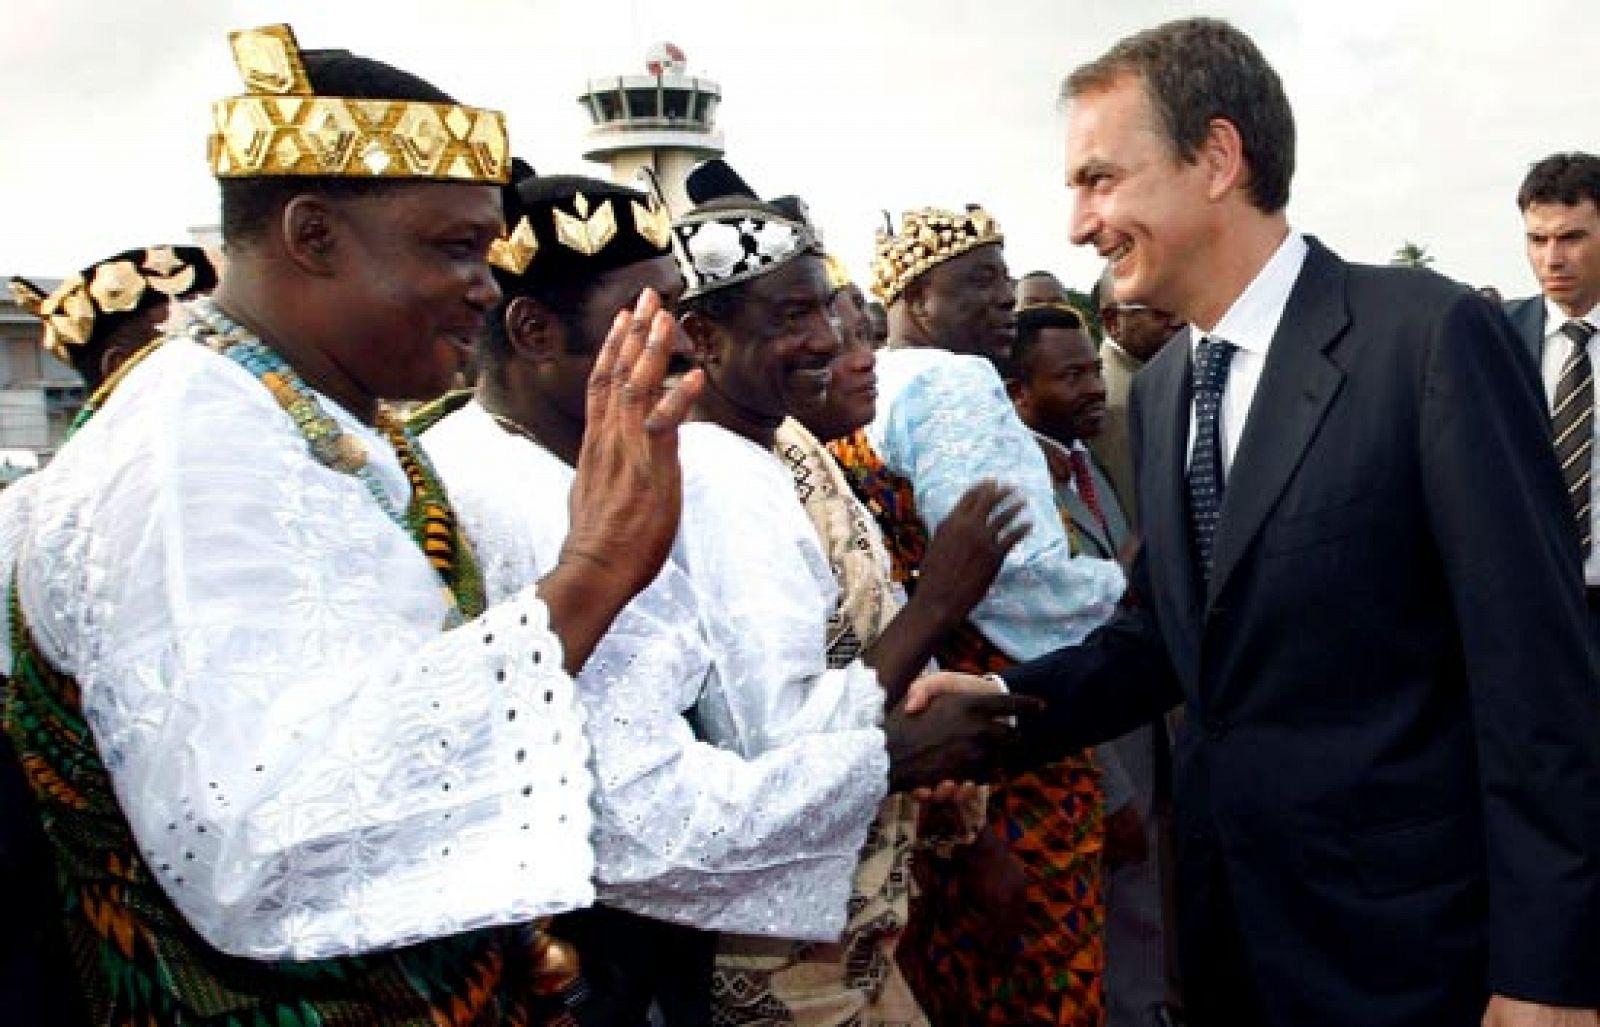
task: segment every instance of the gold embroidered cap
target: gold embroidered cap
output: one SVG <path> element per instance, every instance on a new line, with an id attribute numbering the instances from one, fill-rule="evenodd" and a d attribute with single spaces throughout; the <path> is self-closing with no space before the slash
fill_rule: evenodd
<path id="1" fill-rule="evenodd" d="M 72 276 L 48 294 L 27 279 L 13 276 L 8 285 L 17 304 L 42 321 L 41 346 L 64 363 L 70 363 L 69 347 L 88 345 L 115 328 L 125 316 L 157 305 L 211 291 L 216 286 L 222 262 L 219 254 L 198 246 L 166 245 L 126 251 L 98 262 Z"/>
<path id="2" fill-rule="evenodd" d="M 962 213 L 934 208 L 925 208 L 904 212 L 900 230 L 896 235 L 883 228 L 877 233 L 872 272 L 872 291 L 887 305 L 891 305 L 910 283 L 933 267 L 982 245 L 1004 243 L 998 223 L 981 206 L 969 204 Z"/>
<path id="3" fill-rule="evenodd" d="M 229 33 L 234 59 L 249 93 L 220 100 L 213 105 L 214 129 L 208 140 L 208 157 L 216 178 L 298 177 L 405 178 L 499 184 L 509 180 L 509 145 L 503 113 L 454 104 L 315 95 L 293 32 L 286 24 Z"/>
<path id="4" fill-rule="evenodd" d="M 518 280 L 567 281 L 590 278 L 619 267 L 671 254 L 670 215 L 653 199 L 636 189 L 596 179 L 569 175 L 538 176 L 518 160 L 517 181 L 503 192 L 507 233 L 490 247 L 489 260 L 507 294 L 518 291 Z"/>

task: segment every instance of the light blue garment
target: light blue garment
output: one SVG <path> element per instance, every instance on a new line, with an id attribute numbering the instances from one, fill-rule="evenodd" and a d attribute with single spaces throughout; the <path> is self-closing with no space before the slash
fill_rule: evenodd
<path id="1" fill-rule="evenodd" d="M 878 363 L 880 403 L 867 435 L 888 469 L 912 482 L 917 508 L 930 533 L 943 523 L 967 488 L 988 478 L 1012 486 L 1024 494 L 1031 531 L 1009 555 L 988 594 L 973 611 L 971 619 L 992 643 L 1015 660 L 1026 660 L 1078 642 L 1110 617 L 1127 583 L 1116 561 L 1073 555 L 1055 503 L 1053 482 L 1036 440 L 1017 415 L 993 366 L 983 358 L 922 347 L 881 352 Z"/>

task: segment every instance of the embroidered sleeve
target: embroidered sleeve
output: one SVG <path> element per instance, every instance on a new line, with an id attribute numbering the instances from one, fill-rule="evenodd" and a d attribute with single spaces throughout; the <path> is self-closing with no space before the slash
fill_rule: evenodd
<path id="1" fill-rule="evenodd" d="M 243 372 L 194 347 L 173 343 L 57 459 L 23 563 L 23 608 L 48 659 L 80 681 L 84 711 L 145 863 L 192 925 L 221 951 L 258 958 L 305 959 L 363 952 L 572 908 L 591 901 L 587 749 L 581 708 L 541 602 L 529 591 L 448 632 L 440 582 L 408 535 L 382 513 L 357 479 L 315 465 L 287 419 Z"/>
<path id="2" fill-rule="evenodd" d="M 1008 556 L 990 592 L 973 611 L 972 619 L 990 640 L 1014 659 L 1025 660 L 1078 641 L 1110 617 L 1125 587 L 1124 575 L 1115 561 L 1073 555 L 1054 502 L 1053 486 L 1037 443 L 1019 419 L 993 367 L 979 358 L 960 357 L 940 362 L 908 383 L 895 401 L 886 424 L 883 459 L 890 468 L 912 480 L 918 509 L 932 532 L 944 520 L 967 488 L 986 478 L 1017 486 L 1025 494 L 1031 532 Z"/>
<path id="3" fill-rule="evenodd" d="M 733 933 L 810 940 L 833 940 L 844 926 L 852 879 L 860 850 L 886 790 L 888 766 L 883 734 L 871 725 L 797 734 L 748 756 L 698 740 L 682 711 L 691 707 L 710 665 L 704 649 L 685 640 L 681 626 L 694 624 L 692 598 L 677 591 L 687 580 L 677 577 L 660 582 L 625 611 L 579 676 L 595 754 L 599 814 L 596 843 L 601 901 L 655 917 Z M 680 704 L 670 702 L 676 685 Z"/>
<path id="4" fill-rule="evenodd" d="M 820 735 L 800 733 L 768 751 L 747 756 L 696 737 L 692 712 L 704 693 L 713 661 L 691 580 L 670 560 L 656 580 L 626 607 L 591 656 L 577 679 L 593 753 L 596 871 L 600 902 L 642 914 L 714 930 L 782 938 L 832 939 L 843 927 L 857 856 L 888 777 L 882 734 L 874 729 L 877 707 L 842 714 L 842 720 L 867 726 Z M 572 471 L 527 441 L 512 437 L 470 408 L 447 419 L 423 437 L 484 566 L 491 600 L 513 594 L 552 568 L 558 558 Z M 753 690 L 775 682 L 744 681 Z M 864 684 L 848 694 L 871 696 Z"/>

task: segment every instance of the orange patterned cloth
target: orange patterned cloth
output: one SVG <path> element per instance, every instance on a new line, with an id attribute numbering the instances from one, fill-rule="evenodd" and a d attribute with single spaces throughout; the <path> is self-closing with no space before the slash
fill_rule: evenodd
<path id="1" fill-rule="evenodd" d="M 941 872 L 940 861 L 920 860 L 915 869 L 919 891 L 899 953 L 901 965 L 930 1021 L 943 1025 L 1098 1027 L 1104 1023 L 1103 903 L 1101 894 L 1102 808 L 1099 775 L 1088 753 L 1010 779 L 992 792 L 988 827 L 1007 840 L 1027 880 L 1026 912 L 1018 934 L 1009 946 L 986 941 L 986 912 L 967 896 L 961 879 Z M 862 499 L 882 525 L 898 579 L 911 591 L 928 542 L 928 531 L 918 515 L 910 483 L 886 469 L 862 432 L 829 445 Z M 942 668 L 981 673 L 1001 670 L 1011 662 L 968 623 L 938 653 Z"/>

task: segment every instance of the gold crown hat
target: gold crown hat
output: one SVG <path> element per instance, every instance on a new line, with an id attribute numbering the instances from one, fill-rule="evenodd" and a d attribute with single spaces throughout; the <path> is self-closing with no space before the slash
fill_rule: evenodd
<path id="1" fill-rule="evenodd" d="M 1003 243 L 1004 238 L 997 221 L 980 206 L 968 204 L 964 212 L 925 208 L 903 212 L 900 232 L 892 234 L 885 228 L 877 232 L 872 271 L 872 291 L 887 305 L 893 304 L 909 284 L 933 267 L 963 254 L 981 245 Z"/>
<path id="2" fill-rule="evenodd" d="M 10 292 L 17 305 L 40 319 L 42 325 L 41 346 L 63 363 L 70 363 L 69 347 L 88 345 L 120 322 L 118 315 L 127 315 L 164 303 L 211 291 L 216 285 L 223 265 L 221 255 L 213 249 L 187 245 L 165 245 L 127 251 L 108 257 L 69 277 L 48 294 L 26 278 L 14 277 L 9 280 Z"/>
<path id="3" fill-rule="evenodd" d="M 828 279 L 830 291 L 835 292 L 846 287 L 852 283 L 852 279 L 846 266 L 835 254 L 824 252 L 823 259 Z"/>
<path id="4" fill-rule="evenodd" d="M 287 24 L 230 32 L 233 56 L 249 93 L 220 100 L 213 105 L 214 130 L 208 138 L 208 156 L 214 175 L 219 179 L 286 176 L 388 179 L 423 179 L 504 185 L 510 178 L 509 143 L 503 113 L 448 103 L 320 96 L 313 91 L 295 36 Z"/>

